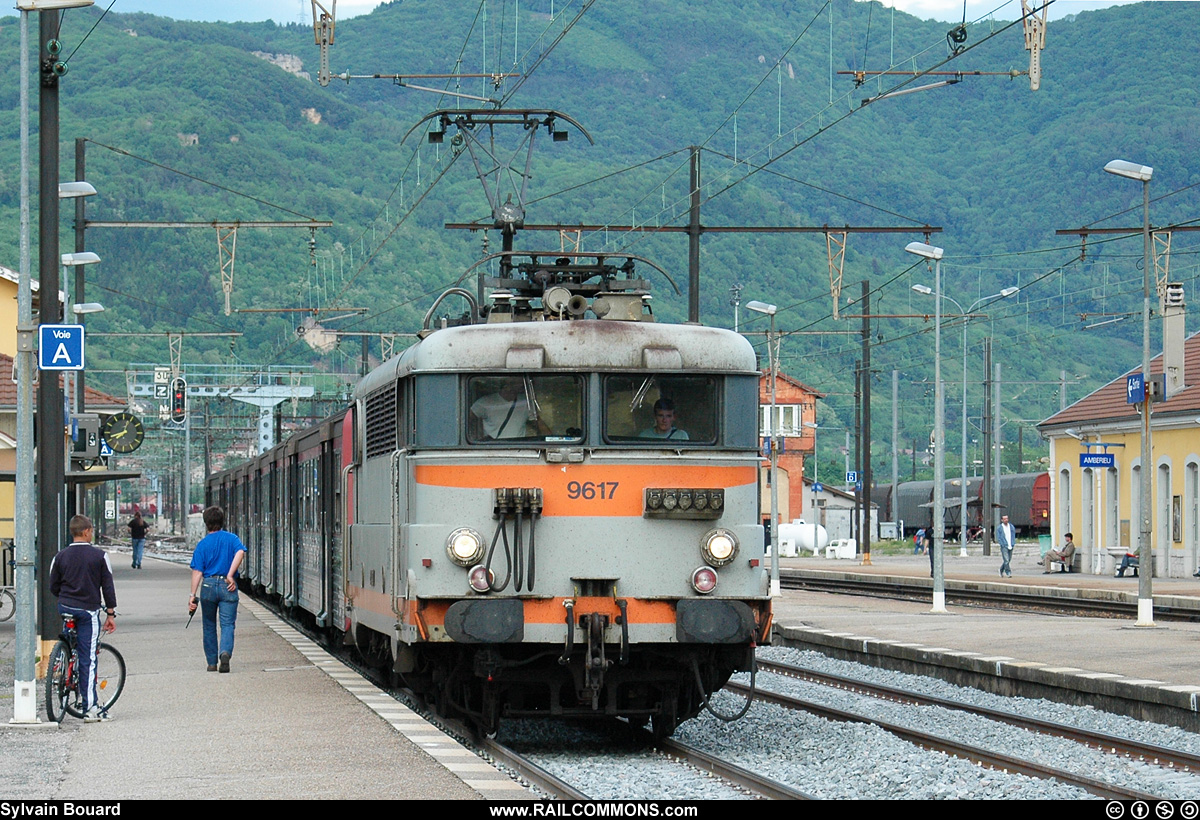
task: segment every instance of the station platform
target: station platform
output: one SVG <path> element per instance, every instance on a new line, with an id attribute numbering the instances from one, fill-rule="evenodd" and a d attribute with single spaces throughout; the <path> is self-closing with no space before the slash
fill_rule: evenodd
<path id="1" fill-rule="evenodd" d="M 1153 627 L 1135 626 L 1136 618 L 1105 618 L 1009 611 L 948 604 L 946 613 L 932 613 L 932 595 L 926 602 L 897 600 L 786 590 L 774 607 L 776 629 L 781 638 L 834 654 L 866 651 L 886 667 L 937 674 L 1004 693 L 1041 691 L 1044 696 L 1118 710 L 1200 731 L 1200 622 L 1156 621 Z M 999 577 L 1000 555 L 983 556 L 979 547 L 968 548 L 968 557 L 961 557 L 956 543 L 943 558 L 948 596 L 957 588 L 1036 591 L 1062 600 L 1064 612 L 1070 611 L 1072 601 L 1084 597 L 1137 601 L 1138 578 L 1052 572 L 1044 575 L 1037 545 L 1018 545 L 1011 563 L 1013 578 Z M 781 558 L 781 572 L 898 579 L 931 590 L 928 555 L 874 555 L 869 566 L 860 559 Z M 1155 604 L 1200 613 L 1200 578 L 1153 578 Z"/>
<path id="2" fill-rule="evenodd" d="M 61 725 L 44 722 L 37 727 L 12 727 L 15 618 L 0 624 L 0 752 L 0 794 L 9 799 L 55 800 L 158 799 L 407 799 L 498 800 L 535 799 L 535 795 L 375 687 L 250 598 L 242 594 L 230 674 L 206 672 L 199 613 L 186 630 L 190 571 L 186 566 L 146 556 L 141 571 L 130 568 L 129 552 L 110 551 L 118 599 L 117 631 L 105 639 L 121 652 L 127 664 L 126 686 L 107 723 L 87 724 L 68 716 Z M 39 681 L 39 716 L 45 722 L 44 683 Z"/>

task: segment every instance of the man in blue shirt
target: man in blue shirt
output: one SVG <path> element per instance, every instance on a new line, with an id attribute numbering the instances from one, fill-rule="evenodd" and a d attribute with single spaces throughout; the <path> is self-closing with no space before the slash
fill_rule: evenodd
<path id="1" fill-rule="evenodd" d="M 233 649 L 238 600 L 237 584 L 238 570 L 244 559 L 246 548 L 236 535 L 224 530 L 225 514 L 220 507 L 213 506 L 204 510 L 202 516 L 208 533 L 196 546 L 190 566 L 192 570 L 191 592 L 189 598 L 189 612 L 196 611 L 198 599 L 202 612 L 204 649 L 208 664 L 208 671 L 230 672 L 229 665 Z M 218 616 L 220 625 L 218 640 Z"/>

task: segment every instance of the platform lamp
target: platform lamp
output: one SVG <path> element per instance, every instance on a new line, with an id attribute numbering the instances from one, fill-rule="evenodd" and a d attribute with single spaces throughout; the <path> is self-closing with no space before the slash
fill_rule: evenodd
<path id="1" fill-rule="evenodd" d="M 963 384 L 962 391 L 961 449 L 960 528 L 960 557 L 968 557 L 966 524 L 967 508 L 967 326 L 976 308 L 990 301 L 1009 297 L 1019 292 L 1020 288 L 1016 286 L 1010 286 L 995 294 L 980 298 L 965 309 L 957 300 L 943 294 L 943 298 L 952 302 L 959 308 L 963 322 L 962 361 Z M 926 285 L 913 285 L 912 290 L 927 295 L 933 294 L 933 290 Z"/>
<path id="2" fill-rule="evenodd" d="M 944 548 L 945 466 L 944 392 L 941 377 L 940 359 L 941 335 L 941 305 L 942 295 L 940 263 L 945 251 L 941 248 L 918 242 L 912 242 L 905 246 L 905 251 L 933 261 L 935 268 L 935 362 L 934 374 L 935 378 L 934 467 L 933 523 L 934 533 L 932 613 L 945 613 L 945 585 L 943 553 Z"/>
<path id="3" fill-rule="evenodd" d="M 768 439 L 770 450 L 770 482 L 771 486 L 770 503 L 772 555 L 771 566 L 770 597 L 778 597 L 781 593 L 779 570 L 780 555 L 779 551 L 778 459 L 776 382 L 778 367 L 777 341 L 775 331 L 775 317 L 778 306 L 758 301 L 751 301 L 744 304 L 747 309 L 770 317 L 770 324 L 768 334 L 768 350 L 771 372 L 771 404 L 768 429 Z"/>
<path id="4" fill-rule="evenodd" d="M 41 158 L 39 189 L 39 210 L 44 248 L 41 269 L 44 276 L 48 266 L 57 279 L 57 267 L 49 263 L 58 251 L 57 236 L 58 207 L 51 186 L 58 181 L 58 117 L 57 80 L 66 70 L 65 64 L 56 60 L 48 47 L 57 28 L 59 10 L 90 6 L 94 0 L 16 0 L 20 15 L 19 104 L 20 134 L 20 267 L 18 281 L 18 343 L 15 363 L 17 386 L 17 459 L 14 493 L 14 582 L 18 590 L 15 632 L 14 697 L 12 726 L 38 726 L 36 695 L 37 604 L 35 568 L 39 560 L 34 539 L 36 528 L 34 511 L 47 508 L 46 499 L 39 500 L 34 484 L 35 474 L 33 385 L 36 362 L 34 354 L 35 325 L 33 321 L 32 304 L 30 192 L 29 65 L 29 12 L 41 12 L 40 29 L 46 53 L 39 56 L 47 71 L 41 84 L 39 147 Z M 57 470 L 63 471 L 61 443 L 41 464 L 45 467 L 57 459 Z M 51 288 L 43 278 L 43 294 L 47 294 L 57 314 L 57 285 Z M 58 483 L 60 495 L 63 480 L 60 474 Z M 61 400 L 61 392 L 51 398 Z"/>
<path id="5" fill-rule="evenodd" d="M 77 299 L 81 299 L 82 292 L 81 281 L 83 277 L 82 271 L 84 266 L 96 264 L 101 261 L 99 256 L 91 251 L 61 254 L 61 260 L 64 267 L 64 281 L 66 277 L 66 269 L 74 269 L 77 282 L 75 290 Z M 84 384 L 84 371 L 78 371 L 75 375 L 75 400 L 73 406 L 76 416 L 84 412 L 83 390 Z M 101 312 L 105 308 L 97 303 L 86 303 L 79 301 L 72 305 L 74 320 L 79 324 L 84 324 L 79 317 L 88 313 Z M 62 189 L 68 185 L 86 185 L 94 195 L 95 191 L 89 183 L 62 183 L 60 187 L 60 198 L 63 197 Z M 79 194 L 83 196 L 92 194 Z"/>
<path id="6" fill-rule="evenodd" d="M 1154 168 L 1122 160 L 1113 160 L 1105 165 L 1104 170 L 1110 174 L 1141 181 L 1143 190 L 1143 230 L 1144 248 L 1143 271 L 1143 345 L 1142 372 L 1145 393 L 1142 405 L 1141 470 L 1141 484 L 1139 561 L 1142 568 L 1139 578 L 1137 626 L 1154 626 L 1152 589 L 1153 559 L 1151 540 L 1154 517 L 1152 487 L 1153 454 L 1152 443 L 1152 404 L 1149 384 L 1151 355 L 1150 348 L 1150 283 L 1151 247 L 1149 215 L 1149 186 Z"/>

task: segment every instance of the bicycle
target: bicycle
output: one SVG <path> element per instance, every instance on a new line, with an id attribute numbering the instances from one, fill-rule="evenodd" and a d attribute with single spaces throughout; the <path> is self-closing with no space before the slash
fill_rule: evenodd
<path id="1" fill-rule="evenodd" d="M 5 622 L 12 618 L 15 613 L 16 602 L 14 588 L 12 587 L 0 587 L 0 622 Z"/>
<path id="2" fill-rule="evenodd" d="M 79 685 L 78 639 L 74 615 L 63 615 L 63 629 L 49 657 L 46 679 L 46 706 L 49 720 L 59 724 L 67 714 L 79 718 L 85 717 Z M 98 701 L 95 705 L 102 715 L 106 715 L 123 690 L 126 674 L 125 662 L 120 652 L 110 645 L 100 641 L 97 647 L 97 655 L 95 662 Z"/>

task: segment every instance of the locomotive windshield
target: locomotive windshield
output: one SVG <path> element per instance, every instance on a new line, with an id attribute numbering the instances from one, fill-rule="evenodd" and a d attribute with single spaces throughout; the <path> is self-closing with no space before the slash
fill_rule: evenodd
<path id="1" fill-rule="evenodd" d="M 583 381 L 581 377 L 568 375 L 537 376 L 514 374 L 501 376 L 473 377 L 468 382 L 468 441 L 472 443 L 527 441 L 558 443 L 580 442 L 583 437 Z"/>
<path id="2" fill-rule="evenodd" d="M 674 446 L 680 444 L 715 444 L 718 433 L 718 381 L 711 377 L 636 374 L 608 376 L 604 381 L 604 436 L 606 441 L 655 446 Z"/>

